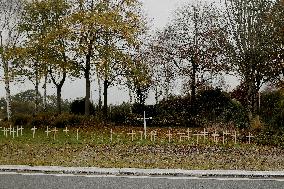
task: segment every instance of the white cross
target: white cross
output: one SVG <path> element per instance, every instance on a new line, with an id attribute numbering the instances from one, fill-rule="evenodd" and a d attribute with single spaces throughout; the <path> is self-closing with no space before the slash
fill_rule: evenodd
<path id="1" fill-rule="evenodd" d="M 203 136 L 203 134 L 194 134 L 192 135 L 197 136 L 197 144 L 199 144 L 199 136 Z"/>
<path id="2" fill-rule="evenodd" d="M 131 133 L 127 133 L 127 135 L 131 135 L 132 141 L 133 143 L 134 139 L 134 136 L 137 134 L 133 131 L 133 129 Z"/>
<path id="3" fill-rule="evenodd" d="M 204 138 L 204 143 L 206 139 L 206 136 L 208 136 L 208 133 L 204 127 L 204 129 L 202 133 L 201 131 L 201 136 L 205 137 Z"/>
<path id="4" fill-rule="evenodd" d="M 45 132 L 46 132 L 48 138 L 49 134 L 50 133 L 53 131 L 50 131 L 48 125 L 47 128 Z"/>
<path id="5" fill-rule="evenodd" d="M 2 131 L 4 132 L 4 136 L 8 137 L 8 133 L 9 129 L 4 127 Z"/>
<path id="6" fill-rule="evenodd" d="M 143 134 L 144 132 L 143 131 L 139 131 L 140 135 L 140 140 L 143 140 Z"/>
<path id="7" fill-rule="evenodd" d="M 138 120 L 143 120 L 144 124 L 144 137 L 146 140 L 147 137 L 147 135 L 146 130 L 147 130 L 146 127 L 146 120 L 148 120 L 152 119 L 152 117 L 146 118 L 146 114 L 144 110 L 144 114 L 143 118 L 138 118 Z"/>
<path id="8" fill-rule="evenodd" d="M 217 133 L 216 129 L 215 132 L 212 134 L 214 142 L 217 144 L 218 142 L 218 137 L 221 136 Z"/>
<path id="9" fill-rule="evenodd" d="M 182 138 L 187 138 L 188 141 L 190 138 L 190 133 L 192 133 L 192 131 L 188 128 L 186 132 L 186 133 L 178 133 L 176 134 L 180 135 L 180 143 L 182 140 Z M 187 133 L 187 135 L 185 134 Z"/>
<path id="10" fill-rule="evenodd" d="M 66 136 L 69 131 L 67 127 L 62 131 L 65 132 Z"/>
<path id="11" fill-rule="evenodd" d="M 19 137 L 19 135 L 18 131 L 19 127 L 17 125 L 16 128 L 16 136 Z"/>
<path id="12" fill-rule="evenodd" d="M 155 142 L 156 141 L 157 131 L 151 131 L 150 134 L 151 138 L 152 139 L 150 140 Z"/>
<path id="13" fill-rule="evenodd" d="M 251 138 L 255 138 L 253 137 L 255 136 L 251 135 L 250 131 L 248 136 L 246 136 L 249 140 L 249 144 L 251 144 Z"/>
<path id="14" fill-rule="evenodd" d="M 10 135 L 11 137 L 12 134 L 12 128 L 11 123 L 9 127 Z"/>
<path id="15" fill-rule="evenodd" d="M 114 134 L 112 129 L 111 129 L 110 134 L 111 134 L 111 138 L 110 139 L 112 143 L 113 140 L 113 134 Z"/>
<path id="16" fill-rule="evenodd" d="M 79 138 L 79 129 L 77 129 L 77 136 L 76 137 L 78 142 Z"/>
<path id="17" fill-rule="evenodd" d="M 15 135 L 16 131 L 15 128 L 12 128 L 10 131 L 10 136 L 12 132 L 13 139 L 14 137 L 15 139 Z"/>
<path id="18" fill-rule="evenodd" d="M 170 130 L 168 130 L 168 134 L 165 135 L 169 137 L 168 138 L 169 143 L 170 143 L 173 135 Z"/>
<path id="19" fill-rule="evenodd" d="M 54 141 L 56 139 L 56 135 L 58 131 L 56 127 L 52 130 L 51 131 L 53 132 L 54 136 Z"/>
<path id="20" fill-rule="evenodd" d="M 17 126 L 17 138 L 18 136 L 18 131 L 21 131 L 21 136 L 23 136 L 23 129 L 25 129 L 21 126 L 19 129 Z"/>
<path id="21" fill-rule="evenodd" d="M 33 139 L 35 136 L 35 131 L 38 129 L 34 126 L 31 130 L 33 131 Z"/>
<path id="22" fill-rule="evenodd" d="M 227 132 L 227 130 L 224 132 L 223 130 L 223 144 L 225 144 L 225 137 L 226 135 L 230 135 L 231 134 Z"/>
<path id="23" fill-rule="evenodd" d="M 234 137 L 234 143 L 237 144 L 237 132 L 235 130 L 233 135 L 230 136 Z"/>

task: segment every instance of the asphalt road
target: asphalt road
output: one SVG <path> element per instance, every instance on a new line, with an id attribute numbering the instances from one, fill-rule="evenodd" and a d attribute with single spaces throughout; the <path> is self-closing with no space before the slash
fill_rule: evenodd
<path id="1" fill-rule="evenodd" d="M 72 189 L 97 188 L 101 189 L 105 188 L 110 189 L 115 188 L 130 189 L 167 188 L 171 189 L 178 188 L 182 189 L 185 188 L 192 188 L 196 189 L 200 188 L 219 189 L 284 189 L 284 180 L 278 180 L 252 179 L 254 180 L 245 179 L 208 178 L 201 178 L 175 177 L 137 177 L 133 176 L 129 177 L 103 176 L 94 176 L 90 175 L 85 176 L 65 175 L 55 175 L 35 174 L 3 173 L 0 173 L 0 189 L 64 189 Z"/>

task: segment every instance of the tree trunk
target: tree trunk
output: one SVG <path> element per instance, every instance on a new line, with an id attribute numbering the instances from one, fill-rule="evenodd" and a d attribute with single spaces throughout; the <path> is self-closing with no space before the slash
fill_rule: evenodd
<path id="1" fill-rule="evenodd" d="M 108 101 L 107 96 L 107 92 L 109 84 L 108 80 L 106 79 L 104 82 L 104 94 L 103 92 L 104 98 L 104 104 L 103 111 L 106 121 L 108 118 L 108 106 L 107 105 Z"/>
<path id="2" fill-rule="evenodd" d="M 45 113 L 46 112 L 47 106 L 47 82 L 48 72 L 46 72 L 45 77 L 43 89 L 44 87 L 43 105 L 43 109 Z"/>
<path id="3" fill-rule="evenodd" d="M 63 76 L 60 82 L 58 84 L 55 79 L 55 78 L 52 73 L 52 72 L 51 68 L 49 71 L 52 81 L 56 87 L 57 91 L 57 113 L 60 114 L 62 113 L 62 108 L 61 104 L 62 98 L 61 99 L 62 93 L 62 88 L 65 82 L 67 74 L 65 68 L 63 68 Z"/>
<path id="4" fill-rule="evenodd" d="M 86 57 L 86 61 L 85 76 L 86 84 L 85 82 L 86 88 L 85 105 L 85 115 L 88 116 L 90 115 L 90 66 L 91 56 L 88 54 Z"/>
<path id="5" fill-rule="evenodd" d="M 57 88 L 57 110 L 58 114 L 61 114 L 62 113 L 61 98 L 62 85 L 58 85 Z"/>
<path id="6" fill-rule="evenodd" d="M 38 63 L 36 63 L 35 66 L 36 67 L 35 74 L 36 79 L 35 84 L 35 94 L 36 92 L 35 97 L 35 114 L 37 114 L 39 110 L 39 78 L 38 67 Z"/>
<path id="7" fill-rule="evenodd" d="M 195 62 L 195 61 L 196 60 L 192 61 L 192 66 L 191 81 L 191 101 L 192 105 L 194 105 L 196 100 L 196 80 L 197 66 Z"/>
<path id="8" fill-rule="evenodd" d="M 7 119 L 10 120 L 12 115 L 11 101 L 10 86 L 9 70 L 8 63 L 4 61 L 3 60 L 4 72 L 5 82 L 6 98 L 6 103 L 7 115 Z"/>
<path id="9" fill-rule="evenodd" d="M 99 97 L 98 108 L 100 112 L 102 108 L 102 92 L 101 81 L 98 76 L 98 87 Z"/>

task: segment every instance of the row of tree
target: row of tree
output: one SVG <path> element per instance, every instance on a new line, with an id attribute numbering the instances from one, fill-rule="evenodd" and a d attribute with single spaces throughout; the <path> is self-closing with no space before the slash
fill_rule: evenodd
<path id="1" fill-rule="evenodd" d="M 133 91 L 136 95 L 136 100 L 141 104 L 145 103 L 149 90 L 153 89 L 157 102 L 161 97 L 167 99 L 176 88 L 176 82 L 182 79 L 185 93 L 189 93 L 192 109 L 194 110 L 196 94 L 200 88 L 211 85 L 218 77 L 228 74 L 233 74 L 240 77 L 245 93 L 245 104 L 248 114 L 252 116 L 258 113 L 257 96 L 262 85 L 271 82 L 281 82 L 284 73 L 283 56 L 284 2 L 280 0 L 222 0 L 218 3 L 211 4 L 200 1 L 190 5 L 186 5 L 176 10 L 174 17 L 163 30 L 151 34 L 147 32 L 147 24 L 141 8 L 142 3 L 136 0 L 1 0 L 0 5 L 0 60 L 4 75 L 6 94 L 7 118 L 11 118 L 10 82 L 28 79 L 34 83 L 36 94 L 35 111 L 38 112 L 39 96 L 39 86 L 42 81 L 45 90 L 43 100 L 46 105 L 46 87 L 50 80 L 57 89 L 57 103 L 58 113 L 61 113 L 61 98 L 62 88 L 67 78 L 85 78 L 85 114 L 89 116 L 91 78 L 97 78 L 100 96 L 99 106 L 102 106 L 101 93 L 104 97 L 104 114 L 107 118 L 107 90 L 111 85 L 118 84 L 128 86 L 131 97 Z"/>
<path id="2" fill-rule="evenodd" d="M 45 1 L 35 0 L 31 1 L 5 0 L 1 2 L 1 30 L 7 33 L 1 35 L 1 60 L 4 70 L 6 90 L 8 119 L 11 116 L 9 83 L 17 76 L 27 78 L 32 81 L 35 87 L 36 95 L 36 113 L 38 110 L 39 98 L 39 85 L 42 80 L 44 83 L 44 101 L 46 101 L 46 86 L 49 79 L 56 86 L 57 92 L 57 99 L 58 113 L 61 113 L 61 97 L 62 89 L 67 77 L 71 77 L 75 78 L 84 77 L 86 85 L 85 108 L 85 114 L 89 116 L 90 92 L 90 83 L 91 77 L 96 74 L 99 82 L 103 81 L 104 91 L 104 109 L 107 110 L 107 89 L 115 81 L 120 81 L 121 77 L 128 76 L 127 81 L 139 75 L 141 66 L 136 57 L 141 47 L 139 40 L 145 31 L 145 23 L 141 13 L 141 4 L 135 0 L 121 0 L 117 1 L 107 0 L 49 0 Z"/>
<path id="3" fill-rule="evenodd" d="M 153 59 L 151 60 L 152 64 L 156 69 L 153 74 L 154 81 L 158 82 L 157 97 L 163 90 L 166 97 L 168 96 L 171 85 L 175 83 L 176 78 L 183 78 L 186 91 L 190 91 L 191 100 L 194 104 L 197 89 L 206 86 L 211 85 L 218 76 L 226 74 L 232 74 L 241 78 L 241 84 L 245 93 L 245 106 L 250 117 L 258 113 L 259 109 L 258 97 L 260 89 L 264 84 L 271 83 L 281 83 L 284 72 L 283 56 L 284 12 L 284 1 L 256 0 L 224 0 L 217 4 L 207 4 L 203 2 L 198 2 L 193 5 L 187 5 L 177 10 L 175 17 L 168 25 L 165 29 L 157 33 L 154 37 L 149 53 Z M 164 82 L 160 83 L 160 78 L 165 78 Z"/>

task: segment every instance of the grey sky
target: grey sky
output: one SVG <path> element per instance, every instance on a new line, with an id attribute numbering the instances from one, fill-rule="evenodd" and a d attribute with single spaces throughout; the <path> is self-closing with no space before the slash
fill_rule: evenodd
<path id="1" fill-rule="evenodd" d="M 157 29 L 162 29 L 167 23 L 170 19 L 175 9 L 185 3 L 191 3 L 196 1 L 194 0 L 140 0 L 143 2 L 143 6 L 146 14 L 149 20 L 151 20 L 151 24 L 154 30 Z M 85 84 L 84 80 L 78 80 L 72 81 L 67 81 L 63 88 L 63 93 L 62 97 L 66 99 L 73 99 L 83 97 L 85 96 Z M 120 103 L 124 101 L 128 101 L 129 97 L 128 94 L 128 90 L 124 89 L 119 89 L 116 87 L 112 87 L 109 91 L 109 103 L 116 104 Z M 33 88 L 33 85 L 29 81 L 22 84 L 18 84 L 16 85 L 12 84 L 11 90 L 12 94 L 18 93 L 18 92 Z M 92 98 L 95 102 L 98 98 L 98 90 L 97 83 L 96 79 L 92 84 Z M 55 90 L 51 83 L 48 88 L 48 94 L 55 94 Z M 3 83 L 1 83 L 0 88 L 1 88 L 0 95 L 2 98 L 5 94 L 5 91 Z M 148 102 L 149 103 L 153 102 L 153 98 L 149 97 Z"/>

